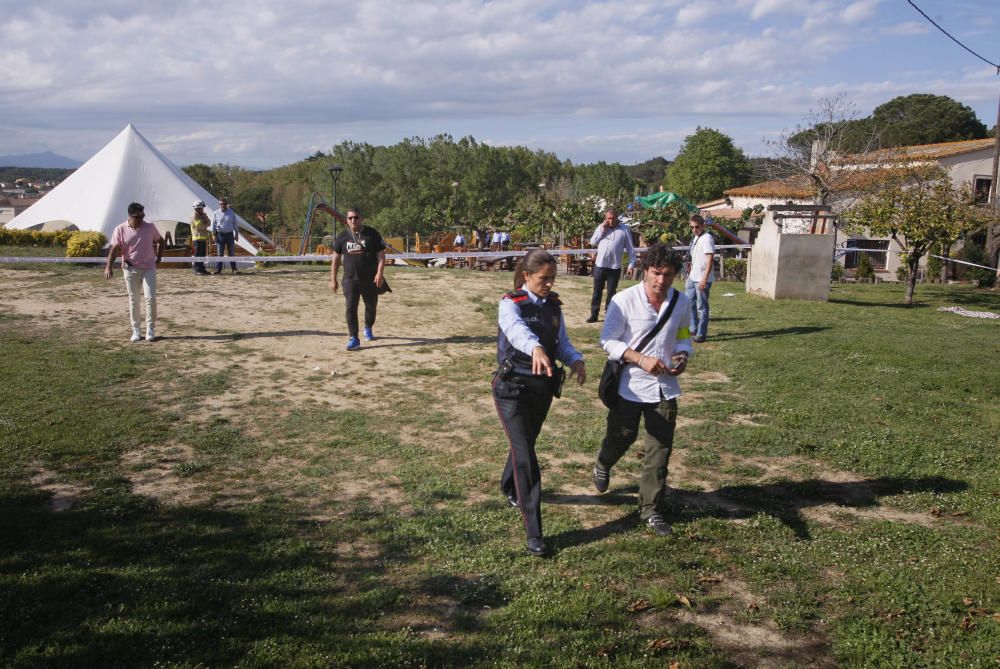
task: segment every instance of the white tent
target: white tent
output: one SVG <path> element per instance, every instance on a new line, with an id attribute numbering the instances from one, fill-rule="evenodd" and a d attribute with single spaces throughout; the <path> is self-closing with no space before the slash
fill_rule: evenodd
<path id="1" fill-rule="evenodd" d="M 7 228 L 56 230 L 72 226 L 80 230 L 102 232 L 109 240 L 115 227 L 126 220 L 128 203 L 138 202 L 144 205 L 146 220 L 156 224 L 162 235 L 168 231 L 175 240 L 178 222 L 189 223 L 193 213 L 192 202 L 203 199 L 209 216 L 219 209 L 218 200 L 176 166 L 153 146 L 133 125 L 129 124 L 123 131 L 71 175 L 37 202 L 7 223 Z M 268 237 L 237 215 L 240 228 L 268 243 L 272 243 Z M 253 254 L 257 253 L 256 247 L 241 234 L 239 245 Z"/>

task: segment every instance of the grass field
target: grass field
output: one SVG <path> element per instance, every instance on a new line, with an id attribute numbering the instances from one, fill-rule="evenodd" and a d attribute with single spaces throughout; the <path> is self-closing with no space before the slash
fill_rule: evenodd
<path id="1" fill-rule="evenodd" d="M 698 347 L 687 374 L 669 478 L 672 537 L 655 538 L 638 523 L 635 508 L 639 459 L 631 452 L 613 472 L 610 493 L 594 495 L 588 475 L 605 423 L 595 388 L 601 365 L 596 326 L 585 325 L 588 279 L 560 277 L 557 287 L 572 312 L 569 334 L 586 356 L 591 377 L 584 388 L 569 388 L 554 406 L 538 446 L 543 468 L 543 518 L 553 555 L 544 561 L 525 555 L 520 521 L 497 492 L 506 443 L 489 396 L 496 308 L 510 275 L 411 269 L 390 271 L 394 304 L 417 315 L 454 301 L 465 314 L 439 346 L 417 346 L 401 372 L 369 350 L 383 385 L 322 370 L 298 374 L 281 354 L 255 349 L 297 328 L 275 309 L 275 336 L 204 337 L 135 347 L 107 335 L 105 319 L 125 320 L 124 297 L 115 316 L 42 321 L 15 308 L 27 277 L 52 293 L 108 290 L 93 267 L 0 272 L 0 349 L 0 665 L 12 667 L 424 667 L 456 666 L 637 667 L 996 667 L 1000 660 L 1000 322 L 938 312 L 941 306 L 1000 312 L 1000 295 L 963 286 L 918 286 L 914 307 L 901 307 L 901 286 L 834 285 L 829 303 L 777 302 L 747 296 L 736 283 L 715 285 L 710 343 Z M 230 396 L 231 373 L 250 373 L 248 361 L 223 370 L 204 367 L 206 351 L 220 357 L 255 359 L 268 370 L 252 391 Z M 245 281 L 287 281 L 321 295 L 325 273 L 265 271 Z M 342 319 L 339 303 L 326 296 L 331 320 Z"/>

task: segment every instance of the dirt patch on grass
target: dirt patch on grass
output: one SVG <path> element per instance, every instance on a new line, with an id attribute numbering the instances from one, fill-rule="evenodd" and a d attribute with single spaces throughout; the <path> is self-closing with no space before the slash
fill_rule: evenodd
<path id="1" fill-rule="evenodd" d="M 712 639 L 714 645 L 722 650 L 730 660 L 739 666 L 758 667 L 764 669 L 794 667 L 832 668 L 838 665 L 829 657 L 830 643 L 826 635 L 821 633 L 796 634 L 782 630 L 761 612 L 766 608 L 762 599 L 753 594 L 746 583 L 727 577 L 718 579 L 717 583 L 709 584 L 716 579 L 705 579 L 702 584 L 708 587 L 707 594 L 722 598 L 712 607 L 677 608 L 675 612 L 676 619 L 696 625 L 706 631 Z"/>
<path id="2" fill-rule="evenodd" d="M 46 468 L 36 463 L 30 470 L 29 482 L 32 486 L 49 494 L 48 507 L 51 512 L 64 512 L 79 504 L 81 500 L 92 488 L 83 484 L 68 482 L 57 472 Z"/>
<path id="3" fill-rule="evenodd" d="M 169 505 L 187 505 L 208 502 L 212 493 L 198 484 L 187 472 L 193 473 L 198 468 L 195 464 L 197 455 L 192 447 L 181 443 L 161 446 L 149 446 L 124 453 L 121 458 L 122 467 L 134 493 L 155 499 Z"/>

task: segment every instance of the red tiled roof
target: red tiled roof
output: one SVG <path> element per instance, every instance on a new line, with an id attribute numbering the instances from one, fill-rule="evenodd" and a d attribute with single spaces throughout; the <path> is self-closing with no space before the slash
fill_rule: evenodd
<path id="1" fill-rule="evenodd" d="M 807 176 L 794 176 L 786 179 L 772 180 L 726 190 L 725 195 L 730 196 L 790 198 L 811 198 L 816 192 Z"/>
<path id="2" fill-rule="evenodd" d="M 995 144 L 995 138 L 981 139 L 895 147 L 859 154 L 849 154 L 834 160 L 833 164 L 875 163 L 914 160 L 934 160 L 992 148 Z"/>

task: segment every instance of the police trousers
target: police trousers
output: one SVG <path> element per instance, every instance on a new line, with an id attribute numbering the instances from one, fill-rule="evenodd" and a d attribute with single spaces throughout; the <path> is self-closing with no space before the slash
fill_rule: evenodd
<path id="1" fill-rule="evenodd" d="M 508 456 L 501 479 L 500 486 L 502 493 L 517 498 L 524 523 L 527 538 L 543 537 L 540 506 L 541 494 L 541 476 L 535 448 L 537 439 L 552 402 L 553 392 L 551 378 L 544 376 L 530 376 L 513 374 L 506 380 L 495 375 L 493 382 L 493 394 L 496 407 L 510 445 Z"/>

